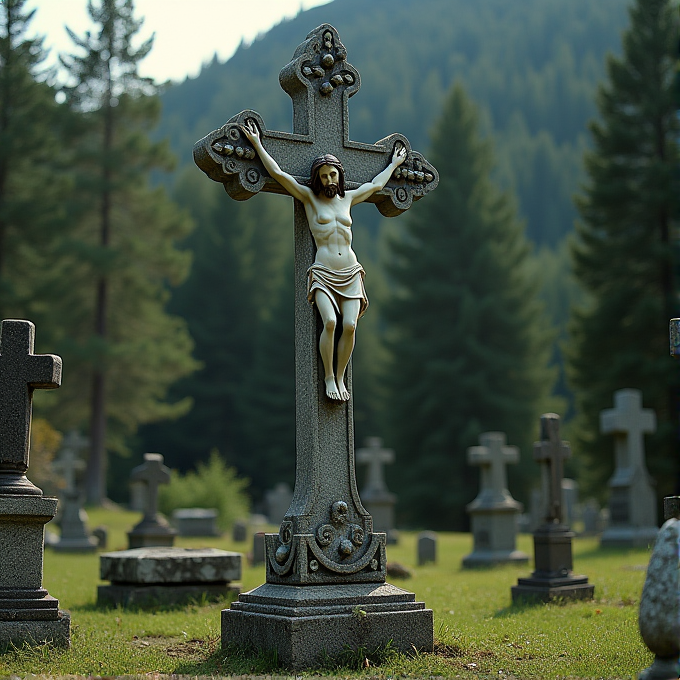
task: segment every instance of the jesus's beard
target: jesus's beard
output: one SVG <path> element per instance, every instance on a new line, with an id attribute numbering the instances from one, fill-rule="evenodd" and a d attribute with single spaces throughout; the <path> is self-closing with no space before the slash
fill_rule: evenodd
<path id="1" fill-rule="evenodd" d="M 323 191 L 325 196 L 330 199 L 335 198 L 339 191 L 339 188 L 337 184 L 329 184 L 323 187 Z"/>

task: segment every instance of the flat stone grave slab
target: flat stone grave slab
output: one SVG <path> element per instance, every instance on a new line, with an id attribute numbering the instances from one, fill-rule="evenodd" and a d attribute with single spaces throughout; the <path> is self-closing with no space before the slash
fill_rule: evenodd
<path id="1" fill-rule="evenodd" d="M 235 582 L 241 578 L 241 554 L 212 548 L 201 548 L 197 549 L 157 547 L 132 549 L 100 555 L 100 576 L 102 580 L 109 580 L 111 585 L 99 585 L 97 603 L 101 605 L 168 605 L 185 603 L 193 599 L 219 600 L 231 594 L 239 594 L 241 585 Z"/>

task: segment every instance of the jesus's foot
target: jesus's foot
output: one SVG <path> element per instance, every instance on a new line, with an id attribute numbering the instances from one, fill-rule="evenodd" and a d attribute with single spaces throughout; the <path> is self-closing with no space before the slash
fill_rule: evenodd
<path id="1" fill-rule="evenodd" d="M 332 400 L 343 401 L 342 397 L 335 380 L 334 376 L 325 377 L 326 393 L 327 397 Z"/>
<path id="2" fill-rule="evenodd" d="M 345 386 L 343 378 L 339 378 L 337 382 L 338 390 L 342 401 L 347 401 L 351 398 L 349 392 Z"/>

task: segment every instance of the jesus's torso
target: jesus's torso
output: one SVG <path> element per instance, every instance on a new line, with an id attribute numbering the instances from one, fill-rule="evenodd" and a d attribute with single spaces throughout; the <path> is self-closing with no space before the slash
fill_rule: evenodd
<path id="1" fill-rule="evenodd" d="M 344 197 L 337 196 L 331 199 L 315 196 L 313 200 L 305 203 L 307 220 L 317 248 L 315 262 L 334 270 L 338 270 L 350 267 L 357 263 L 357 258 L 351 246 L 352 240 L 352 233 L 351 229 L 352 221 L 350 212 L 351 206 L 351 198 L 347 192 Z"/>

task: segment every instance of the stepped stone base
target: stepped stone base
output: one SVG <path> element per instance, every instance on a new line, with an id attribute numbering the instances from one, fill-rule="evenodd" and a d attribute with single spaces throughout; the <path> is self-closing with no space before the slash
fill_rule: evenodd
<path id="1" fill-rule="evenodd" d="M 463 568 L 478 568 L 491 567 L 503 564 L 526 564 L 529 560 L 529 556 L 525 553 L 517 550 L 511 551 L 500 551 L 476 551 L 465 557 L 462 562 Z"/>
<path id="2" fill-rule="evenodd" d="M 335 659 L 348 650 L 363 648 L 370 652 L 390 644 L 392 648 L 402 652 L 433 651 L 433 612 L 421 602 L 416 602 L 414 594 L 388 584 L 362 584 L 303 586 L 290 586 L 267 583 L 247 593 L 241 594 L 228 610 L 222 610 L 222 646 L 224 650 L 229 645 L 276 651 L 280 665 L 296 669 L 311 668 L 329 658 Z"/>
<path id="3" fill-rule="evenodd" d="M 511 588 L 512 598 L 513 603 L 529 602 L 533 601 L 548 602 L 561 599 L 568 600 L 583 600 L 592 599 L 594 595 L 594 585 L 588 583 L 588 577 L 572 575 L 567 577 L 551 578 L 541 578 L 531 577 L 518 579 L 518 585 Z"/>
<path id="4" fill-rule="evenodd" d="M 240 583 L 218 584 L 202 583 L 202 584 L 166 585 L 99 585 L 97 593 L 97 604 L 101 606 L 149 606 L 186 604 L 194 601 L 198 602 L 207 601 L 214 602 L 237 596 L 240 592 Z"/>
<path id="5" fill-rule="evenodd" d="M 70 614 L 66 611 L 58 610 L 56 620 L 0 620 L 0 652 L 9 647 L 18 646 L 25 644 L 35 645 L 50 644 L 55 647 L 66 648 L 70 647 Z"/>

